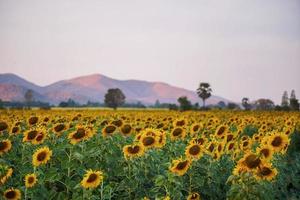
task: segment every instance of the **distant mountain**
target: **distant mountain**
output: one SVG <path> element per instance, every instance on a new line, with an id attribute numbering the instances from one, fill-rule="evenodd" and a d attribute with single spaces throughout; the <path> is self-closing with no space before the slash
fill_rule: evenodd
<path id="1" fill-rule="evenodd" d="M 57 104 L 62 101 L 66 101 L 70 98 L 80 103 L 85 103 L 88 101 L 103 102 L 105 94 L 109 88 L 120 88 L 126 96 L 126 102 L 135 102 L 139 101 L 147 105 L 152 104 L 158 99 L 161 103 L 176 103 L 179 96 L 187 96 L 193 103 L 197 102 L 201 102 L 196 93 L 192 91 L 177 87 L 161 82 L 152 82 L 137 80 L 116 80 L 100 74 L 96 74 L 74 78 L 72 79 L 59 81 L 44 87 L 39 86 L 24 79 L 14 74 L 0 74 L 0 99 L 7 101 L 24 101 L 24 95 L 26 90 L 30 89 L 34 91 L 34 96 L 36 100 L 51 102 L 51 104 Z M 221 101 L 228 103 L 229 101 L 221 97 L 216 96 L 212 96 L 207 100 L 207 104 L 215 104 Z"/>

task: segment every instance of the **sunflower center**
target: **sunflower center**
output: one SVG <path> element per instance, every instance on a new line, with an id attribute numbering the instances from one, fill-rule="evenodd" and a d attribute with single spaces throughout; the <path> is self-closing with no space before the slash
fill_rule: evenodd
<path id="1" fill-rule="evenodd" d="M 197 145 L 192 146 L 189 150 L 189 153 L 192 155 L 197 155 L 200 151 L 200 147 Z"/>
<path id="2" fill-rule="evenodd" d="M 273 145 L 271 146 L 277 147 L 281 145 L 282 143 L 282 138 L 280 136 L 276 136 L 273 140 L 271 144 Z"/>
<path id="3" fill-rule="evenodd" d="M 199 125 L 195 125 L 193 128 L 194 133 L 195 132 L 199 130 Z"/>
<path id="4" fill-rule="evenodd" d="M 269 149 L 262 149 L 261 152 L 265 157 L 267 157 L 271 154 L 270 153 Z"/>
<path id="5" fill-rule="evenodd" d="M 0 151 L 2 151 L 6 149 L 8 145 L 7 144 L 6 142 L 0 142 Z"/>
<path id="6" fill-rule="evenodd" d="M 0 131 L 3 131 L 7 129 L 8 127 L 7 123 L 5 122 L 0 122 Z"/>
<path id="7" fill-rule="evenodd" d="M 213 152 L 214 148 L 214 145 L 212 143 L 209 147 L 209 151 L 212 152 Z"/>
<path id="8" fill-rule="evenodd" d="M 55 125 L 54 129 L 57 133 L 58 132 L 62 131 L 65 127 L 65 125 L 64 124 L 60 124 L 56 126 Z"/>
<path id="9" fill-rule="evenodd" d="M 227 134 L 227 142 L 231 141 L 233 139 L 233 135 L 229 134 L 228 136 Z"/>
<path id="10" fill-rule="evenodd" d="M 246 157 L 245 162 L 248 168 L 255 168 L 260 164 L 261 160 L 255 155 L 250 155 Z"/>
<path id="11" fill-rule="evenodd" d="M 198 144 L 202 145 L 204 143 L 204 139 L 202 138 L 198 138 L 197 141 Z"/>
<path id="12" fill-rule="evenodd" d="M 40 152 L 37 157 L 37 160 L 41 162 L 41 161 L 45 160 L 45 159 L 47 155 L 47 153 L 45 152 Z"/>
<path id="13" fill-rule="evenodd" d="M 228 149 L 229 150 L 233 149 L 234 145 L 233 143 L 230 143 Z"/>
<path id="14" fill-rule="evenodd" d="M 217 132 L 217 135 L 222 135 L 225 131 L 225 126 L 224 128 L 223 126 L 219 128 Z"/>
<path id="15" fill-rule="evenodd" d="M 139 152 L 140 148 L 140 147 L 136 145 L 136 146 L 133 147 L 129 147 L 128 150 L 130 153 L 135 154 Z"/>
<path id="16" fill-rule="evenodd" d="M 35 130 L 31 131 L 28 133 L 27 139 L 29 140 L 31 140 L 35 139 L 36 136 L 38 132 Z"/>
<path id="17" fill-rule="evenodd" d="M 180 128 L 176 128 L 173 132 L 174 137 L 175 136 L 178 136 L 182 134 L 182 129 Z"/>
<path id="18" fill-rule="evenodd" d="M 38 117 L 32 117 L 30 118 L 29 119 L 29 124 L 32 125 L 36 124 L 38 121 Z"/>
<path id="19" fill-rule="evenodd" d="M 178 126 L 182 126 L 186 123 L 185 122 L 184 120 L 179 120 L 181 121 L 177 121 L 176 124 Z"/>
<path id="20" fill-rule="evenodd" d="M 32 176 L 28 178 L 28 183 L 31 184 L 33 183 L 35 179 L 34 180 L 34 176 L 33 178 Z"/>
<path id="21" fill-rule="evenodd" d="M 80 139 L 84 137 L 86 132 L 84 128 L 78 128 L 78 129 L 74 135 L 72 136 L 76 139 Z"/>
<path id="22" fill-rule="evenodd" d="M 88 179 L 87 180 L 88 183 L 90 183 L 94 182 L 97 178 L 98 176 L 94 173 L 92 174 L 90 174 Z"/>
<path id="23" fill-rule="evenodd" d="M 7 199 L 14 199 L 16 196 L 16 192 L 14 191 L 10 191 L 6 193 L 5 196 Z"/>
<path id="24" fill-rule="evenodd" d="M 197 199 L 198 198 L 198 194 L 192 194 L 191 199 Z"/>
<path id="25" fill-rule="evenodd" d="M 112 122 L 112 124 L 118 127 L 121 127 L 123 123 L 122 120 L 116 120 Z"/>
<path id="26" fill-rule="evenodd" d="M 122 133 L 126 134 L 130 133 L 131 129 L 132 129 L 130 125 L 124 125 L 121 130 L 122 132 Z"/>
<path id="27" fill-rule="evenodd" d="M 42 141 L 43 137 L 43 133 L 39 133 L 35 139 L 35 140 L 39 142 L 40 141 Z"/>
<path id="28" fill-rule="evenodd" d="M 111 134 L 109 133 L 113 133 L 116 129 L 116 127 L 114 126 L 108 126 L 107 128 L 106 126 L 105 132 Z"/>
<path id="29" fill-rule="evenodd" d="M 272 170 L 271 169 L 267 167 L 263 167 L 260 172 L 261 175 L 266 176 L 270 175 L 272 172 Z"/>
<path id="30" fill-rule="evenodd" d="M 13 134 L 18 132 L 19 128 L 18 127 L 14 127 L 13 126 L 12 131 Z"/>
<path id="31" fill-rule="evenodd" d="M 146 136 L 143 140 L 143 144 L 146 146 L 149 146 L 153 144 L 155 141 L 155 139 L 153 137 L 149 136 L 147 138 Z"/>
<path id="32" fill-rule="evenodd" d="M 244 147 L 248 146 L 249 142 L 247 141 L 243 143 L 243 147 Z"/>
<path id="33" fill-rule="evenodd" d="M 186 161 L 180 162 L 177 164 L 176 169 L 181 170 L 182 170 L 187 166 L 188 162 L 187 159 Z"/>

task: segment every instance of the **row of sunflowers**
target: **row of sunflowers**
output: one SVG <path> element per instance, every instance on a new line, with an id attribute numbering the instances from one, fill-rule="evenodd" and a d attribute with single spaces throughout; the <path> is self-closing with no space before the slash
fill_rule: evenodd
<path id="1" fill-rule="evenodd" d="M 190 199 L 300 199 L 300 133 L 300 114 L 289 112 L 253 112 L 221 111 L 199 112 L 145 111 L 113 111 L 81 110 L 67 111 L 63 110 L 35 111 L 28 110 L 22 111 L 4 111 L 0 112 L 0 188 L 3 198 L 15 200 L 20 199 Z"/>

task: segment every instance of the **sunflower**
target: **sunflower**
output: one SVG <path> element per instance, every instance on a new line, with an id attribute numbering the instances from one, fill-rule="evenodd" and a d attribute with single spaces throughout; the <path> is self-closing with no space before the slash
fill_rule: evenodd
<path id="1" fill-rule="evenodd" d="M 50 159 L 52 155 L 52 151 L 47 147 L 43 147 L 41 148 L 40 148 L 36 151 L 35 152 L 32 157 L 32 162 L 33 166 L 37 167 L 38 166 L 42 164 L 46 164 Z"/>
<path id="2" fill-rule="evenodd" d="M 10 134 L 14 135 L 20 133 L 21 129 L 19 126 L 13 126 L 10 131 Z"/>
<path id="3" fill-rule="evenodd" d="M 176 127 L 183 127 L 187 125 L 187 120 L 183 118 L 182 119 L 178 119 L 173 122 L 173 126 Z"/>
<path id="4" fill-rule="evenodd" d="M 102 129 L 102 133 L 103 137 L 105 137 L 113 135 L 117 129 L 118 128 L 114 125 L 110 124 L 111 125 L 107 125 Z"/>
<path id="5" fill-rule="evenodd" d="M 0 141 L 0 156 L 5 153 L 6 153 L 11 149 L 12 145 L 10 140 L 9 139 L 5 139 L 5 140 Z"/>
<path id="6" fill-rule="evenodd" d="M 98 187 L 101 182 L 102 184 L 103 178 L 103 173 L 100 171 L 94 171 L 90 169 L 91 170 L 87 170 L 85 175 L 84 176 L 84 177 L 81 182 L 81 186 L 86 189 L 90 188 L 94 188 Z"/>
<path id="7" fill-rule="evenodd" d="M 7 167 L 9 166 L 4 165 L 0 165 L 0 185 L 5 184 L 6 181 L 12 176 L 13 170 L 14 169 Z"/>
<path id="8" fill-rule="evenodd" d="M 131 125 L 129 124 L 123 124 L 121 128 L 120 129 L 121 133 L 125 136 L 128 136 L 132 133 L 133 129 Z"/>
<path id="9" fill-rule="evenodd" d="M 155 136 L 151 136 L 143 135 L 142 136 L 140 140 L 141 144 L 146 148 L 148 149 L 149 148 L 155 147 L 157 143 L 157 138 Z"/>
<path id="10" fill-rule="evenodd" d="M 194 136 L 200 132 L 200 131 L 203 127 L 203 125 L 199 123 L 194 123 L 190 128 L 190 132 L 191 136 Z"/>
<path id="11" fill-rule="evenodd" d="M 27 174 L 25 177 L 25 186 L 26 188 L 30 188 L 34 186 L 37 182 L 37 178 L 36 174 L 32 173 L 33 174 Z"/>
<path id="12" fill-rule="evenodd" d="M 5 121 L 0 121 L 0 132 L 7 130 L 9 127 L 8 123 L 4 122 Z"/>
<path id="13" fill-rule="evenodd" d="M 270 181 L 275 178 L 278 172 L 277 172 L 276 168 L 274 168 L 273 169 L 272 164 L 268 163 L 264 163 L 261 167 L 258 168 L 256 172 L 256 176 L 255 177 L 259 180 L 264 179 Z"/>
<path id="14" fill-rule="evenodd" d="M 78 143 L 82 141 L 82 140 L 89 139 L 87 138 L 91 137 L 91 133 L 90 129 L 86 128 L 82 126 L 78 126 L 76 131 L 71 133 L 68 135 L 68 139 L 69 139 L 71 144 L 73 144 L 73 145 Z"/>
<path id="15" fill-rule="evenodd" d="M 273 147 L 272 149 L 270 146 L 266 145 L 265 146 L 259 147 L 256 149 L 256 151 L 260 156 L 261 154 L 262 159 L 267 161 L 271 160 L 274 153 Z"/>
<path id="16" fill-rule="evenodd" d="M 194 193 L 190 194 L 187 198 L 187 200 L 200 200 L 201 199 L 199 194 L 197 193 Z"/>
<path id="17" fill-rule="evenodd" d="M 111 124 L 117 127 L 121 127 L 123 125 L 123 121 L 119 119 L 112 121 Z"/>
<path id="18" fill-rule="evenodd" d="M 38 122 L 39 118 L 35 116 L 33 116 L 28 119 L 28 124 L 31 126 L 36 125 Z"/>
<path id="19" fill-rule="evenodd" d="M 29 130 L 25 132 L 23 138 L 23 142 L 31 142 L 35 139 L 38 134 L 38 131 L 36 130 Z"/>
<path id="20" fill-rule="evenodd" d="M 233 141 L 226 144 L 226 152 L 234 151 L 236 148 L 236 143 L 237 142 Z"/>
<path id="21" fill-rule="evenodd" d="M 185 151 L 185 155 L 189 158 L 198 159 L 202 156 L 203 152 L 202 154 L 201 146 L 198 144 L 192 144 L 188 146 L 187 146 Z"/>
<path id="22" fill-rule="evenodd" d="M 174 160 L 173 159 L 172 164 L 169 169 L 170 171 L 180 176 L 184 175 L 187 171 L 189 168 L 191 164 L 191 161 L 189 159 L 185 159 L 179 158 L 181 159 Z"/>
<path id="23" fill-rule="evenodd" d="M 207 139 L 204 137 L 198 137 L 200 138 L 195 137 L 197 138 L 192 138 L 189 142 L 189 144 L 198 144 L 202 146 L 203 145 L 204 145 Z"/>
<path id="24" fill-rule="evenodd" d="M 42 144 L 46 138 L 47 136 L 46 132 L 44 131 L 38 131 L 38 133 L 35 138 L 32 142 L 34 144 Z"/>
<path id="25" fill-rule="evenodd" d="M 135 145 L 127 145 L 123 147 L 123 152 L 126 159 L 128 158 L 132 158 L 142 156 L 144 153 L 144 149 L 143 145 L 137 144 L 133 144 Z"/>
<path id="26" fill-rule="evenodd" d="M 59 123 L 53 126 L 53 128 L 54 134 L 55 132 L 58 136 L 61 135 L 62 132 L 66 130 L 67 130 L 67 126 L 63 123 Z"/>
<path id="27" fill-rule="evenodd" d="M 282 152 L 284 151 L 286 146 L 289 144 L 290 140 L 287 135 L 286 135 L 282 133 L 276 133 L 278 134 L 273 134 L 267 138 L 270 140 L 268 140 L 269 142 L 268 144 L 272 147 L 275 152 Z"/>
<path id="28" fill-rule="evenodd" d="M 224 137 L 228 130 L 228 126 L 224 125 L 219 125 L 221 126 L 218 126 L 215 132 L 215 135 L 219 138 L 220 138 Z"/>
<path id="29" fill-rule="evenodd" d="M 244 165 L 244 166 L 250 170 L 254 169 L 260 166 L 261 164 L 261 159 L 255 154 L 250 152 L 244 155 L 244 156 L 239 162 Z"/>
<path id="30" fill-rule="evenodd" d="M 10 200 L 17 200 L 21 199 L 21 193 L 19 189 L 16 189 L 13 188 L 9 189 L 5 191 L 3 196 L 4 196 L 5 199 Z"/>
<path id="31" fill-rule="evenodd" d="M 171 140 L 182 139 L 186 136 L 186 131 L 181 127 L 174 127 L 172 131 L 171 132 Z"/>
<path id="32" fill-rule="evenodd" d="M 165 146 L 167 137 L 165 133 L 161 132 L 159 132 L 157 138 L 157 142 L 156 147 L 161 148 L 164 146 Z"/>

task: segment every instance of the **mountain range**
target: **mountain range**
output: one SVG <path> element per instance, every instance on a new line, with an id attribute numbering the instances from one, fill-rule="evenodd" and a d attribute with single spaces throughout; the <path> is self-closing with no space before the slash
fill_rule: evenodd
<path id="1" fill-rule="evenodd" d="M 126 102 L 137 102 L 139 101 L 147 105 L 153 104 L 157 99 L 162 103 L 176 103 L 179 96 L 187 96 L 193 103 L 197 102 L 202 103 L 195 91 L 192 91 L 174 86 L 161 82 L 151 82 L 139 80 L 118 80 L 99 74 L 95 74 L 73 78 L 71 79 L 58 81 L 46 86 L 40 86 L 24 79 L 14 74 L 8 73 L 4 74 L 0 74 L 0 98 L 4 101 L 24 101 L 24 95 L 27 90 L 31 89 L 35 100 L 38 101 L 48 102 L 57 105 L 62 101 L 66 101 L 70 98 L 82 104 L 88 101 L 97 102 L 103 102 L 105 94 L 109 88 L 118 88 L 122 90 L 126 97 Z M 215 104 L 223 100 L 226 104 L 231 101 L 221 97 L 212 95 L 207 101 L 207 104 Z"/>

